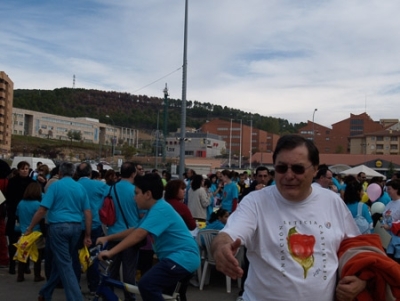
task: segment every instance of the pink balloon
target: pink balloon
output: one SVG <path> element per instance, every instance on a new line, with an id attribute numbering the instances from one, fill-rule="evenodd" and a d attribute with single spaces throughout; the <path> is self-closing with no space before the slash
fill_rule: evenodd
<path id="1" fill-rule="evenodd" d="M 368 196 L 371 201 L 371 202 L 375 202 L 381 195 L 382 191 L 382 189 L 380 185 L 375 183 L 371 183 L 367 188 L 367 192 Z"/>

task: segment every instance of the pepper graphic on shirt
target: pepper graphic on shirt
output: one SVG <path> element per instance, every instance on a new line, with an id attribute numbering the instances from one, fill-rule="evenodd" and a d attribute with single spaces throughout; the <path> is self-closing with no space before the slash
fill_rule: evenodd
<path id="1" fill-rule="evenodd" d="M 288 231 L 287 242 L 288 240 L 288 248 L 289 252 L 293 259 L 301 265 L 303 269 L 304 273 L 304 278 L 307 278 L 307 273 L 309 269 L 313 266 L 314 262 L 314 255 L 313 257 L 314 250 L 314 246 L 316 241 L 314 236 L 302 234 L 298 233 L 295 226 Z"/>

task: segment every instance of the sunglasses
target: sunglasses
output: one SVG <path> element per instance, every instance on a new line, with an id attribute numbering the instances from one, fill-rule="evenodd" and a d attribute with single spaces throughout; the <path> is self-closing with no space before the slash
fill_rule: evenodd
<path id="1" fill-rule="evenodd" d="M 281 164 L 277 164 L 279 165 L 275 165 L 275 171 L 281 174 L 283 174 L 287 172 L 289 168 L 291 169 L 294 174 L 300 175 L 305 173 L 306 169 L 307 169 L 313 166 L 313 164 L 309 165 L 311 166 L 306 167 L 302 165 L 297 164 L 291 165 Z"/>

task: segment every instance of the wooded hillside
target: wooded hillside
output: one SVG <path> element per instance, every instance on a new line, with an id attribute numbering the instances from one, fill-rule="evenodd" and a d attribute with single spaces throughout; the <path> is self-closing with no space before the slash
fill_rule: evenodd
<path id="1" fill-rule="evenodd" d="M 151 97 L 144 95 L 133 95 L 128 93 L 110 92 L 95 90 L 64 88 L 50 90 L 33 90 L 15 89 L 14 94 L 14 107 L 70 117 L 86 117 L 95 118 L 105 123 L 111 123 L 105 116 L 109 115 L 117 126 L 153 130 L 157 128 L 157 116 L 159 111 L 159 125 L 161 130 L 163 122 L 163 98 Z M 232 118 L 237 120 L 242 119 L 244 123 L 252 118 L 253 122 L 253 127 L 277 134 L 296 132 L 296 129 L 305 125 L 304 123 L 293 124 L 284 119 L 280 119 L 253 114 L 235 109 L 209 103 L 187 100 L 187 127 L 199 128 L 205 121 L 218 118 L 228 120 Z M 175 132 L 180 126 L 181 106 L 182 100 L 168 98 L 168 132 Z"/>

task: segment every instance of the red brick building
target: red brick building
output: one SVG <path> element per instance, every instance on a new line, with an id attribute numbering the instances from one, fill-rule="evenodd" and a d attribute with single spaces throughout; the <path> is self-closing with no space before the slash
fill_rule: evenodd
<path id="1" fill-rule="evenodd" d="M 255 128 L 233 120 L 227 120 L 214 119 L 202 125 L 201 130 L 202 132 L 215 134 L 221 136 L 226 143 L 226 153 L 228 154 L 230 149 L 232 155 L 236 157 L 242 156 L 243 157 L 248 157 L 257 152 L 271 153 L 275 147 L 278 139 L 279 139 L 279 135 L 274 134 L 261 130 Z"/>
<path id="2" fill-rule="evenodd" d="M 350 153 L 350 137 L 361 135 L 368 133 L 384 130 L 385 126 L 379 122 L 372 120 L 370 116 L 366 113 L 363 113 L 358 115 L 350 114 L 350 118 L 348 118 L 333 124 L 331 129 L 316 123 L 308 121 L 307 125 L 299 130 L 299 134 L 308 139 L 314 140 L 321 154 L 322 153 L 341 153 L 343 154 Z"/>

